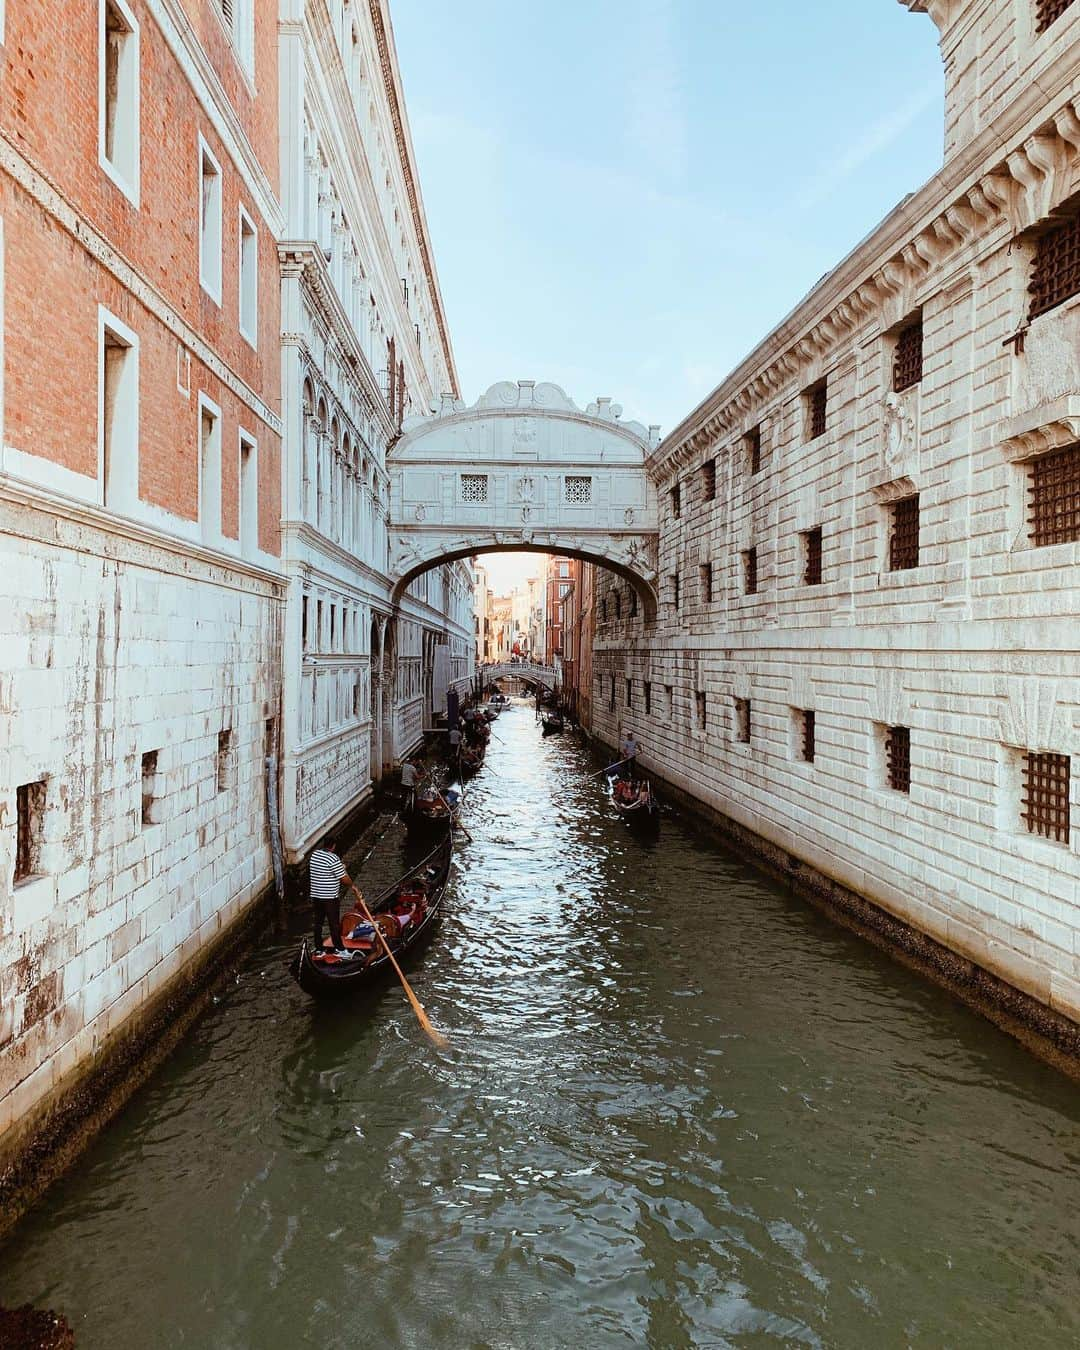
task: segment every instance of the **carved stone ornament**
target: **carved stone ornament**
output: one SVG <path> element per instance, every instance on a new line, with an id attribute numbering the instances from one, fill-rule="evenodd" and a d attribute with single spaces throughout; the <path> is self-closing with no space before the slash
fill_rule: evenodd
<path id="1" fill-rule="evenodd" d="M 884 457 L 886 465 L 894 466 L 914 449 L 915 422 L 913 417 L 901 398 L 894 391 L 885 395 L 884 408 Z"/>
<path id="2" fill-rule="evenodd" d="M 524 503 L 531 503 L 535 500 L 536 486 L 536 479 L 530 475 L 521 475 L 515 481 L 515 490 L 518 500 Z"/>
<path id="3" fill-rule="evenodd" d="M 418 504 L 415 509 L 414 516 L 417 523 L 421 523 L 426 519 L 427 513 L 426 507 L 422 504 Z"/>
<path id="4" fill-rule="evenodd" d="M 531 516 L 531 509 L 527 504 L 521 508 L 521 518 L 523 523 L 527 523 Z"/>
<path id="5" fill-rule="evenodd" d="M 633 507 L 627 507 L 624 513 L 624 521 L 628 526 L 634 524 L 635 514 Z"/>

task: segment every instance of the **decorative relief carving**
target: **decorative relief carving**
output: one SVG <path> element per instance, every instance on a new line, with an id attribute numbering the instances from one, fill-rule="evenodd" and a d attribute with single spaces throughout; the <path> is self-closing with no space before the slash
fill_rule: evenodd
<path id="1" fill-rule="evenodd" d="M 1032 677 L 1006 677 L 997 682 L 995 692 L 1002 702 L 999 712 L 1000 734 L 1003 744 L 1020 749 L 1038 752 L 1065 753 L 1076 750 L 1076 736 L 1069 726 L 1059 700 L 1060 686 L 1057 680 Z M 1069 702 L 1075 702 L 1075 691 Z"/>
<path id="2" fill-rule="evenodd" d="M 883 456 L 885 467 L 893 469 L 916 452 L 916 422 L 908 402 L 895 392 L 890 392 L 885 395 L 883 422 Z"/>

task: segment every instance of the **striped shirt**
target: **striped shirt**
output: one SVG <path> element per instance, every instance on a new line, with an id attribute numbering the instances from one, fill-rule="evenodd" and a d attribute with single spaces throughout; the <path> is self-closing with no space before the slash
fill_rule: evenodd
<path id="1" fill-rule="evenodd" d="M 310 897 L 314 900 L 338 899 L 340 893 L 340 881 L 346 874 L 346 870 L 341 860 L 336 854 L 324 849 L 316 849 L 311 855 L 309 866 Z"/>

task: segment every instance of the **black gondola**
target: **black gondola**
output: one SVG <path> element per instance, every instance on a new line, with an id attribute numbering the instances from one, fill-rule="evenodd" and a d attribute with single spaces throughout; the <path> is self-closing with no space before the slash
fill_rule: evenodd
<path id="1" fill-rule="evenodd" d="M 444 793 L 436 792 L 433 796 L 431 787 L 421 790 L 414 796 L 411 809 L 403 816 L 411 834 L 429 831 L 436 834 L 452 827 L 456 820 L 460 795 L 460 788 L 456 793 L 457 800 L 448 801 Z"/>
<path id="2" fill-rule="evenodd" d="M 379 896 L 369 907 L 399 964 L 429 939 L 439 914 L 450 870 L 454 834 L 448 828 L 444 840 L 418 864 Z M 354 939 L 345 935 L 367 924 L 358 910 L 351 910 L 341 918 L 345 948 L 359 954 L 350 958 L 339 958 L 331 952 L 313 954 L 310 939 L 305 939 L 290 971 L 305 992 L 315 997 L 335 997 L 370 987 L 394 970 L 382 945 L 373 934 Z M 403 928 L 399 915 L 413 915 Z"/>
<path id="3" fill-rule="evenodd" d="M 648 780 L 637 780 L 615 779 L 612 788 L 612 799 L 619 814 L 632 828 L 652 832 L 659 829 L 661 810 Z"/>
<path id="4" fill-rule="evenodd" d="M 484 763 L 485 753 L 485 748 L 484 744 L 471 745 L 467 744 L 462 746 L 459 757 L 462 776 L 470 776 L 478 772 Z"/>
<path id="5" fill-rule="evenodd" d="M 553 714 L 544 714 L 542 718 L 542 734 L 545 736 L 561 733 L 565 730 L 565 722 L 561 713 L 557 712 Z"/>

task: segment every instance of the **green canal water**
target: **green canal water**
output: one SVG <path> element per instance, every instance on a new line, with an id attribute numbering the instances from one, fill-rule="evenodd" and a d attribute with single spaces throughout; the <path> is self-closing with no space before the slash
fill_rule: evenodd
<path id="1" fill-rule="evenodd" d="M 80 1348 L 416 1347 L 421 1350 L 802 1345 L 856 1347 L 1058 1347 L 1080 1343 L 1080 1092 L 974 1015 L 814 913 L 670 814 L 656 846 L 639 843 L 614 816 L 585 751 L 569 738 L 540 739 L 530 709 L 516 706 L 498 721 L 487 764 L 466 797 L 471 842 L 460 849 L 439 933 L 412 973 L 415 988 L 452 1047 L 437 1053 L 423 1037 L 397 987 L 343 1007 L 315 1006 L 287 975 L 292 943 L 269 937 L 179 1051 L 0 1253 L 0 1302 L 56 1307 L 73 1322 Z M 360 873 L 370 891 L 401 868 L 401 838 L 391 826 Z"/>

